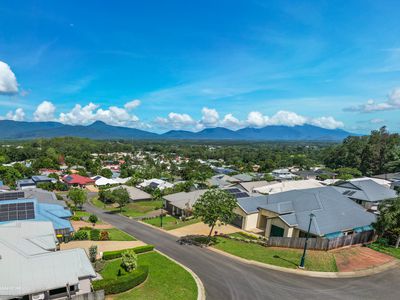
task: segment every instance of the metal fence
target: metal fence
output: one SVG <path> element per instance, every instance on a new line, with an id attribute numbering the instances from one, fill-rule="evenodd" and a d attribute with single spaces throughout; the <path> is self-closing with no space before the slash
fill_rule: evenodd
<path id="1" fill-rule="evenodd" d="M 366 231 L 352 234 L 332 239 L 320 238 L 309 238 L 307 247 L 310 249 L 319 250 L 328 250 L 359 244 L 367 243 L 373 241 L 375 237 L 375 234 L 373 230 L 369 230 L 371 231 Z M 278 237 L 269 237 L 268 242 L 268 246 L 278 247 L 297 248 L 304 248 L 306 238 L 300 238 Z"/>

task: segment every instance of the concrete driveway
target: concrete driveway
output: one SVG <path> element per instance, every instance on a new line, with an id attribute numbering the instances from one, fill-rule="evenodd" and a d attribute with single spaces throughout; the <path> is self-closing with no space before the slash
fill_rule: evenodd
<path id="1" fill-rule="evenodd" d="M 170 233 L 175 235 L 179 237 L 189 235 L 208 235 L 210 230 L 210 227 L 202 222 L 198 222 L 200 223 L 197 223 L 186 226 L 172 230 L 168 231 Z M 227 234 L 234 233 L 242 230 L 238 228 L 231 225 L 221 225 L 215 227 L 213 233 L 218 230 L 218 233 L 223 233 Z"/>

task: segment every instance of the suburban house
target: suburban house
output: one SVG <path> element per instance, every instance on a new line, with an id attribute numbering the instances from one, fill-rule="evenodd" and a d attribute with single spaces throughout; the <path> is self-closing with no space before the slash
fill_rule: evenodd
<path id="1" fill-rule="evenodd" d="M 268 185 L 263 186 L 255 188 L 252 190 L 255 192 L 263 194 L 272 194 L 277 193 L 294 190 L 306 189 L 320 187 L 324 186 L 319 181 L 311 179 L 307 180 L 301 180 L 285 181 L 272 183 L 268 183 Z"/>
<path id="2" fill-rule="evenodd" d="M 50 221 L 53 225 L 57 237 L 61 240 L 69 240 L 71 235 L 74 231 L 69 219 L 72 215 L 70 211 L 61 205 L 44 203 L 39 203 L 37 199 L 24 199 L 26 198 L 9 199 L 12 196 L 6 195 L 9 193 L 0 193 L 0 224 L 4 224 L 16 221 Z"/>
<path id="3" fill-rule="evenodd" d="M 252 175 L 247 173 L 240 173 L 242 174 L 238 174 L 231 176 L 234 178 L 240 181 L 241 182 L 250 182 L 254 180 L 255 176 Z"/>
<path id="4" fill-rule="evenodd" d="M 62 206 L 65 208 L 67 208 L 66 202 L 63 200 L 58 200 L 54 192 L 49 191 L 41 189 L 42 188 L 35 188 L 33 189 L 28 189 L 12 191 L 7 191 L 9 192 L 0 194 L 0 200 L 2 199 L 1 195 L 2 196 L 8 200 L 19 199 L 35 199 L 40 203 L 54 204 Z"/>
<path id="5" fill-rule="evenodd" d="M 119 183 L 113 179 L 111 179 L 98 175 L 90 178 L 94 180 L 94 184 L 97 186 L 101 186 L 114 185 Z"/>
<path id="6" fill-rule="evenodd" d="M 271 172 L 271 175 L 275 177 L 278 180 L 290 180 L 296 178 L 296 175 L 290 172 L 289 169 L 276 169 Z"/>
<path id="7" fill-rule="evenodd" d="M 235 173 L 236 171 L 230 168 L 226 167 L 212 167 L 213 171 L 218 174 L 223 174 L 227 175 L 228 174 Z"/>
<path id="8" fill-rule="evenodd" d="M 389 173 L 381 174 L 373 176 L 375 178 L 387 180 L 393 182 L 400 181 L 400 172 L 395 172 L 397 173 Z"/>
<path id="9" fill-rule="evenodd" d="M 20 179 L 22 180 L 17 180 L 16 185 L 18 189 L 34 188 L 36 187 L 36 183 L 31 179 Z"/>
<path id="10" fill-rule="evenodd" d="M 83 188 L 88 185 L 92 185 L 96 182 L 94 180 L 88 177 L 82 176 L 78 174 L 69 174 L 71 175 L 66 175 L 63 177 L 63 181 L 68 185 L 74 187 L 79 187 Z"/>
<path id="11" fill-rule="evenodd" d="M 152 199 L 152 196 L 150 194 L 135 187 L 125 185 L 121 185 L 108 189 L 111 190 L 111 191 L 119 188 L 125 188 L 127 191 L 129 195 L 130 201 L 135 202 L 133 201 L 150 200 Z"/>
<path id="12" fill-rule="evenodd" d="M 61 170 L 49 169 L 40 169 L 39 172 L 40 176 L 41 175 L 47 176 L 51 174 L 55 174 L 60 176 L 62 173 L 62 171 Z"/>
<path id="13" fill-rule="evenodd" d="M 278 183 L 278 181 L 273 181 L 271 182 L 263 180 L 261 181 L 242 182 L 240 182 L 234 186 L 242 189 L 250 193 L 254 193 L 256 188 L 262 187 L 276 183 Z"/>
<path id="14" fill-rule="evenodd" d="M 49 178 L 48 176 L 40 175 L 34 175 L 36 176 L 32 176 L 31 178 L 35 183 L 36 185 L 40 183 L 53 183 L 57 182 L 57 180 L 53 178 Z"/>
<path id="15" fill-rule="evenodd" d="M 144 188 L 149 187 L 153 189 L 156 189 L 163 190 L 166 188 L 171 188 L 175 185 L 164 180 L 154 178 L 152 179 L 145 180 L 137 186 L 140 188 Z"/>
<path id="16" fill-rule="evenodd" d="M 217 174 L 219 175 L 215 175 L 208 179 L 207 178 L 207 183 L 209 186 L 213 186 L 221 188 L 225 187 L 232 186 L 232 185 L 240 182 L 241 181 L 231 176 L 223 174 Z"/>
<path id="17" fill-rule="evenodd" d="M 197 190 L 190 192 L 181 192 L 164 196 L 165 205 L 164 206 L 168 213 L 174 216 L 181 216 L 186 217 L 191 215 L 193 206 L 196 202 L 207 190 L 205 189 L 203 190 Z"/>
<path id="18" fill-rule="evenodd" d="M 71 296 L 86 294 L 91 292 L 91 279 L 95 278 L 96 274 L 84 250 L 82 249 L 74 249 L 62 251 L 56 251 L 58 247 L 58 242 L 51 222 L 36 222 L 32 221 L 20 222 L 13 222 L 0 225 L 0 281 L 1 285 L 0 292 L 0 299 L 65 299 Z"/>
<path id="19" fill-rule="evenodd" d="M 298 177 L 299 177 L 305 180 L 310 179 L 315 179 L 313 180 L 320 179 L 323 177 L 333 178 L 333 179 L 338 175 L 335 173 L 327 170 L 321 169 L 317 169 L 315 170 L 300 170 L 293 173 L 294 174 Z"/>
<path id="20" fill-rule="evenodd" d="M 383 179 L 376 178 L 370 177 L 359 177 L 361 178 L 356 178 L 348 180 L 348 181 L 353 182 L 358 181 L 371 180 L 377 183 L 386 188 L 390 188 L 391 186 L 391 181 Z"/>
<path id="21" fill-rule="evenodd" d="M 254 215 L 257 210 L 258 212 L 257 228 L 263 230 L 266 237 L 274 236 L 287 237 L 305 237 L 310 220 L 310 214 L 313 213 L 312 223 L 310 232 L 313 237 L 318 237 L 333 238 L 357 232 L 367 231 L 372 229 L 371 225 L 376 219 L 375 215 L 366 211 L 360 206 L 355 203 L 344 196 L 333 187 L 319 187 L 309 189 L 295 190 L 263 196 L 238 199 L 239 212 L 247 218 L 244 226 L 250 227 L 254 226 Z"/>
<path id="22" fill-rule="evenodd" d="M 342 181 L 337 183 L 332 187 L 342 194 L 352 200 L 369 210 L 376 211 L 379 203 L 385 200 L 392 199 L 397 197 L 396 191 L 385 187 L 381 185 L 370 179 L 354 181 Z"/>

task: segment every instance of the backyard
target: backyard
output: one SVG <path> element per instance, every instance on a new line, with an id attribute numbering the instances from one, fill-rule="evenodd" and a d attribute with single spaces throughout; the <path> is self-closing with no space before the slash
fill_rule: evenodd
<path id="1" fill-rule="evenodd" d="M 217 237 L 213 247 L 236 256 L 246 259 L 283 267 L 295 269 L 298 267 L 302 254 L 302 249 L 289 249 L 273 247 L 265 247 L 261 245 L 220 237 Z M 308 250 L 305 263 L 305 269 L 311 271 L 336 272 L 337 270 L 334 254 L 323 251 L 316 251 Z"/>
<path id="2" fill-rule="evenodd" d="M 153 251 L 151 252 L 138 255 L 138 265 L 141 266 L 147 265 L 149 268 L 149 274 L 147 280 L 142 284 L 126 292 L 112 296 L 112 299 L 147 299 L 151 300 L 158 299 L 197 299 L 197 287 L 195 282 L 189 272 L 159 253 Z M 118 275 L 119 270 L 121 270 L 120 276 L 126 275 L 126 272 L 120 267 L 121 259 L 116 259 L 106 263 L 106 265 L 100 273 L 104 279 L 115 279 Z"/>

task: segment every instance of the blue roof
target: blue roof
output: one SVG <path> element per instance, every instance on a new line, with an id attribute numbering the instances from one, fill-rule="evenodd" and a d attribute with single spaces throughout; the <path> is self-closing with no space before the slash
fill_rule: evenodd
<path id="1" fill-rule="evenodd" d="M 72 216 L 71 212 L 60 205 L 54 204 L 40 203 L 35 199 L 19 199 L 13 200 L 2 201 L 1 204 L 26 203 L 31 202 L 35 203 L 34 204 L 35 214 L 35 218 L 29 220 L 40 221 L 51 221 L 53 225 L 54 229 L 69 229 L 72 233 L 73 228 L 69 220 L 64 218 L 68 218 Z M 0 224 L 5 223 L 9 223 L 7 222 L 0 222 Z"/>

